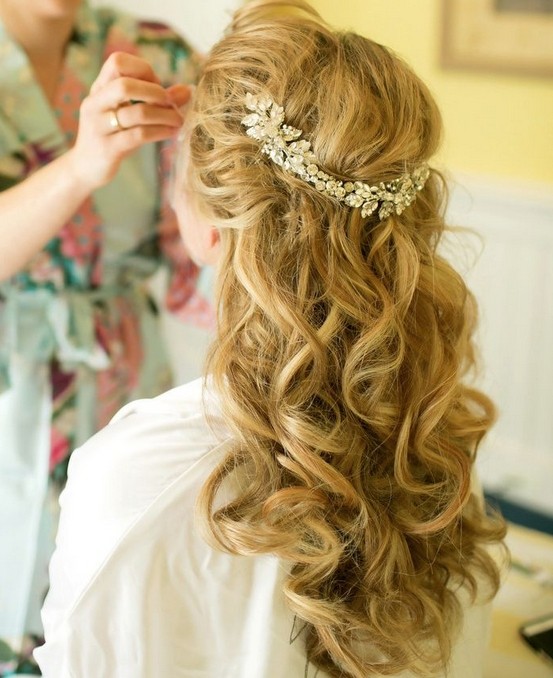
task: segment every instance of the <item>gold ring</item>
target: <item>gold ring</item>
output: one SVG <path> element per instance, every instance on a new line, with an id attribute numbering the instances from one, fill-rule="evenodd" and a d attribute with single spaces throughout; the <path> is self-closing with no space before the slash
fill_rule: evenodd
<path id="1" fill-rule="evenodd" d="M 118 117 L 116 108 L 109 111 L 109 125 L 112 131 L 113 132 L 120 131 L 124 129 Z"/>

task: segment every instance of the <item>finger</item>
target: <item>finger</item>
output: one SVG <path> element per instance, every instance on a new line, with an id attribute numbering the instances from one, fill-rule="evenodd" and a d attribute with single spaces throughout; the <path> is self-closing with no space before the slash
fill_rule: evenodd
<path id="1" fill-rule="evenodd" d="M 160 82 L 150 65 L 143 59 L 134 55 L 123 52 L 115 52 L 109 56 L 103 65 L 98 76 L 91 87 L 91 93 L 94 93 L 101 89 L 107 84 L 112 81 L 123 76 L 158 84 Z"/>
<path id="2" fill-rule="evenodd" d="M 127 77 L 120 77 L 115 80 L 110 82 L 102 89 L 91 96 L 89 105 L 97 110 L 104 111 L 117 108 L 132 101 L 160 106 L 172 107 L 171 101 L 165 89 L 157 84 L 143 81 Z"/>
<path id="3" fill-rule="evenodd" d="M 120 125 L 124 129 L 144 125 L 157 126 L 155 125 L 180 128 L 183 122 L 183 118 L 181 114 L 173 108 L 168 108 L 142 103 L 118 107 L 116 114 Z M 108 119 L 110 126 L 112 126 L 110 120 Z"/>
<path id="4" fill-rule="evenodd" d="M 146 125 L 131 128 L 126 130 L 122 130 L 116 134 L 112 135 L 112 142 L 117 150 L 122 154 L 127 154 L 148 143 L 163 141 L 175 136 L 176 128 L 162 125 Z"/>
<path id="5" fill-rule="evenodd" d="M 169 87 L 166 91 L 171 101 L 176 108 L 180 108 L 189 102 L 192 94 L 192 89 L 188 85 L 177 84 Z"/>

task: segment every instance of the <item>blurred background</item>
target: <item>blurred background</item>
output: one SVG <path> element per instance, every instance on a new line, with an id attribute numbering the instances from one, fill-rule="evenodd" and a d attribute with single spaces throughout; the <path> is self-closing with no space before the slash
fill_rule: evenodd
<path id="1" fill-rule="evenodd" d="M 331 24 L 360 32 L 388 46 L 405 58 L 429 85 L 443 112 L 446 136 L 435 165 L 449 174 L 452 190 L 449 212 L 451 224 L 471 227 L 480 236 L 455 236 L 464 242 L 454 242 L 448 250 L 476 293 L 482 310 L 479 337 L 483 363 L 482 382 L 499 407 L 500 420 L 482 448 L 479 463 L 486 491 L 502 501 L 507 516 L 553 532 L 553 63 L 553 2 L 529 0 L 425 0 L 415 3 L 410 0 L 346 0 L 313 0 L 313 4 Z M 141 15 L 167 20 L 201 50 L 206 52 L 222 31 L 239 0 L 206 0 L 198 5 L 177 0 L 141 0 Z M 179 381 L 196 376 L 199 360 L 182 363 L 182 327 L 171 318 L 165 320 Z M 136 8 L 131 0 L 115 0 L 111 3 L 132 12 Z M 198 333 L 196 351 L 201 355 L 207 337 Z"/>

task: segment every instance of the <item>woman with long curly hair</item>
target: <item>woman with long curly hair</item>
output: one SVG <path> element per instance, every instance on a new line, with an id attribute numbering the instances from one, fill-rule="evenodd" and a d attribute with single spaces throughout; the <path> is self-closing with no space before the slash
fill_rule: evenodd
<path id="1" fill-rule="evenodd" d="M 466 383 L 474 366 L 475 303 L 462 278 L 439 253 L 446 194 L 443 178 L 428 164 L 441 138 L 441 117 L 427 88 L 405 63 L 383 46 L 355 34 L 334 32 L 304 0 L 255 0 L 237 12 L 227 33 L 208 55 L 182 137 L 182 158 L 176 173 L 175 206 L 188 249 L 202 262 L 217 262 L 218 334 L 211 348 L 205 379 L 129 406 L 72 457 L 56 553 L 51 564 L 52 587 L 45 607 L 46 645 L 36 653 L 45 676 L 289 678 L 307 676 L 440 676 L 474 678 L 480 675 L 490 600 L 498 588 L 499 570 L 489 548 L 502 543 L 504 522 L 487 513 L 472 477 L 477 447 L 494 419 L 494 407 L 485 395 Z"/>

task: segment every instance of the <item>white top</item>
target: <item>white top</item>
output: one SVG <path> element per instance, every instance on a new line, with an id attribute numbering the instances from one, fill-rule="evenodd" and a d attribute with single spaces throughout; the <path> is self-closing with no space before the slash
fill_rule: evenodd
<path id="1" fill-rule="evenodd" d="M 201 379 L 151 400 L 141 400 L 125 407 L 107 427 L 72 455 L 68 483 L 60 501 L 62 509 L 56 550 L 50 565 L 51 588 L 43 609 L 46 644 L 34 652 L 45 678 L 302 678 L 316 675 L 313 666 L 306 675 L 306 659 L 301 639 L 290 642 L 294 620 L 281 592 L 286 566 L 273 556 L 237 557 L 214 550 L 199 536 L 194 519 L 194 505 L 199 489 L 230 443 L 229 435 L 221 423 L 208 425 L 203 414 Z M 478 678 L 487 635 L 488 606 L 467 609 L 463 631 L 457 642 L 447 678 Z M 204 400 L 210 412 L 216 412 L 215 400 L 209 395 Z"/>

